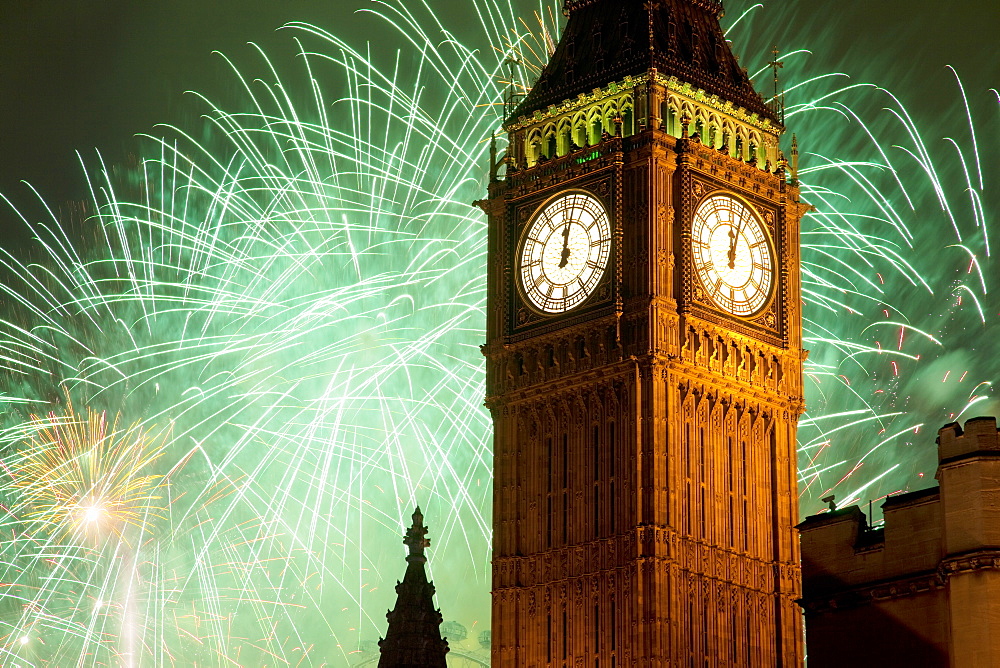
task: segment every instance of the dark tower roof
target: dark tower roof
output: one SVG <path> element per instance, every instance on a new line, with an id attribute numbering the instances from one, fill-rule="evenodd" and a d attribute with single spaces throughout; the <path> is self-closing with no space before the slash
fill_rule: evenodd
<path id="1" fill-rule="evenodd" d="M 441 613 L 433 606 L 434 585 L 427 580 L 424 567 L 427 560 L 423 550 L 431 544 L 426 537 L 428 530 L 423 524 L 423 516 L 418 506 L 412 516 L 412 526 L 407 530 L 403 543 L 409 547 L 409 554 L 406 559 L 408 565 L 403 580 L 396 585 L 397 600 L 395 608 L 387 612 L 388 628 L 385 638 L 379 640 L 380 654 L 379 668 L 445 668 L 448 643 L 440 636 L 440 626 L 443 620 Z"/>
<path id="2" fill-rule="evenodd" d="M 754 88 L 729 47 L 719 24 L 723 3 L 713 0 L 565 0 L 569 18 L 556 50 L 535 85 L 515 111 L 509 121 L 601 87 L 630 75 L 641 75 L 652 69 L 665 76 L 671 76 L 732 102 L 761 117 L 777 122 L 777 118 Z"/>

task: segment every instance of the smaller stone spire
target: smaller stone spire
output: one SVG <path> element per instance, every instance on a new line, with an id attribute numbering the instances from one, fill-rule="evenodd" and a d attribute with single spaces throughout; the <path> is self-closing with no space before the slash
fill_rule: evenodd
<path id="1" fill-rule="evenodd" d="M 403 542 L 410 550 L 406 560 L 408 565 L 403 580 L 396 585 L 397 600 L 395 608 L 387 612 L 388 628 L 385 638 L 379 640 L 380 654 L 379 668 L 446 668 L 445 654 L 449 651 L 447 640 L 441 638 L 440 627 L 443 620 L 441 612 L 433 606 L 434 585 L 427 580 L 424 568 L 427 559 L 423 551 L 431 544 L 426 537 L 428 530 L 424 525 L 421 510 L 417 507 L 412 516 L 412 525 L 406 532 Z"/>

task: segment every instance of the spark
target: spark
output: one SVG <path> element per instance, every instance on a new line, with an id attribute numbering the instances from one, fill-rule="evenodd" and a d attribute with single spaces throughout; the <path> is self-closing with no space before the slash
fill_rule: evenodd
<path id="1" fill-rule="evenodd" d="M 85 416 L 76 414 L 68 401 L 67 412 L 61 415 L 53 412 L 44 417 L 32 415 L 26 429 L 30 434 L 23 448 L 4 462 L 18 501 L 9 512 L 29 526 L 57 536 L 79 533 L 108 531 L 123 540 L 130 525 L 147 532 L 164 510 L 160 504 L 163 476 L 152 471 L 163 453 L 163 439 L 156 439 L 138 423 L 120 430 L 117 417 L 109 423 L 106 412 L 97 413 L 89 408 Z"/>

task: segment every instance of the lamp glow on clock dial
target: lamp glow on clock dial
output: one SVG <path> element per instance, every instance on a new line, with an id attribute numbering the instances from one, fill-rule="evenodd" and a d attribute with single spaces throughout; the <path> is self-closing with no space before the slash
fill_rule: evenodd
<path id="1" fill-rule="evenodd" d="M 519 257 L 519 277 L 524 295 L 529 303 L 545 313 L 563 313 L 581 304 L 596 290 L 608 263 L 611 245 L 611 232 L 607 212 L 597 199 L 585 193 L 575 192 L 560 196 L 545 206 L 530 223 L 522 239 Z"/>
<path id="2" fill-rule="evenodd" d="M 774 262 L 768 233 L 750 206 L 728 195 L 718 194 L 705 199 L 697 208 L 692 223 L 692 254 L 695 271 L 706 293 L 717 306 L 734 315 L 745 317 L 758 313 L 768 302 L 774 282 Z"/>

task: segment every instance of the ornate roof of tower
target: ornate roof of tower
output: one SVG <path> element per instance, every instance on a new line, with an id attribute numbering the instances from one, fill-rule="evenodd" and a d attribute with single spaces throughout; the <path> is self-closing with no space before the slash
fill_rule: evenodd
<path id="1" fill-rule="evenodd" d="M 407 567 L 403 580 L 396 585 L 397 600 L 394 609 L 387 612 L 388 628 L 385 638 L 379 640 L 380 653 L 379 668 L 446 668 L 446 655 L 449 650 L 447 640 L 441 638 L 440 627 L 443 620 L 441 613 L 433 605 L 434 585 L 426 579 L 424 565 L 427 560 L 424 551 L 431 543 L 426 537 L 428 530 L 424 525 L 422 512 L 418 506 L 412 516 L 412 525 L 406 532 L 403 543 L 408 546 Z"/>
<path id="2" fill-rule="evenodd" d="M 565 5 L 569 18 L 559 44 L 538 80 L 508 121 L 524 116 L 631 75 L 639 75 L 653 70 L 667 77 L 671 76 L 779 124 L 777 116 L 754 89 L 747 74 L 731 51 L 719 24 L 723 3 L 713 0 L 566 0 Z"/>

